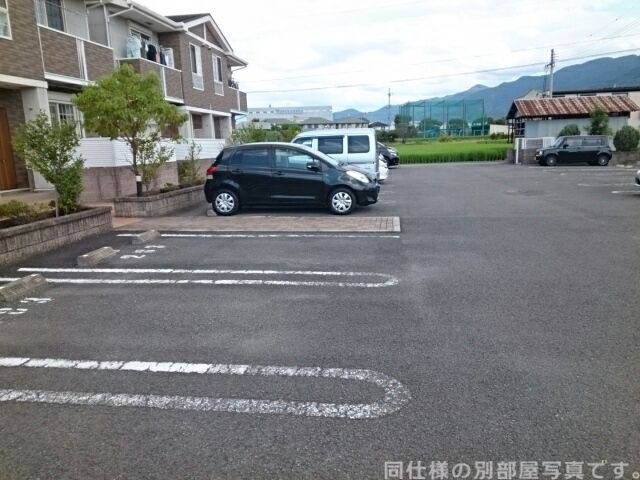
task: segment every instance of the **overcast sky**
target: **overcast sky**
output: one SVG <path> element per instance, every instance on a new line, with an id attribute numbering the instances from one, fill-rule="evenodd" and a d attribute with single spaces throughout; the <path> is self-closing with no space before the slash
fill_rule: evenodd
<path id="1" fill-rule="evenodd" d="M 574 58 L 614 51 L 636 49 L 632 52 L 607 55 L 616 56 L 640 53 L 640 0 L 349 0 L 325 0 L 321 1 L 291 0 L 214 2 L 205 0 L 137 0 L 160 14 L 211 13 L 237 54 L 250 65 L 234 75 L 248 94 L 249 107 L 272 106 L 332 105 L 334 112 L 352 107 L 367 112 L 387 104 L 387 90 L 391 88 L 393 104 L 461 91 L 478 84 L 494 86 L 526 74 L 539 75 L 544 73 L 544 64 L 549 61 L 550 47 L 555 46 L 559 62 L 557 68 L 586 61 Z M 321 90 L 301 91 L 319 87 L 331 87 Z M 537 64 L 529 67 L 510 67 Z"/>

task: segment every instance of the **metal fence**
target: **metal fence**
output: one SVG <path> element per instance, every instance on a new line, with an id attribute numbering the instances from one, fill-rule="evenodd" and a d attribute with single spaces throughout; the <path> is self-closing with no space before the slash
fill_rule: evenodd
<path id="1" fill-rule="evenodd" d="M 489 126 L 485 112 L 484 100 L 439 101 L 427 101 L 409 102 L 401 106 L 397 123 L 405 125 L 410 129 L 415 129 L 415 135 L 426 138 L 444 135 L 457 136 L 480 136 L 489 134 Z"/>

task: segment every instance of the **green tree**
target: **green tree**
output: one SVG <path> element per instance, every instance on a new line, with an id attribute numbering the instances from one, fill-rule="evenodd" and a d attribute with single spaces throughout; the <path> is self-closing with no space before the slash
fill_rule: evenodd
<path id="1" fill-rule="evenodd" d="M 45 180 L 54 186 L 56 194 L 56 215 L 73 213 L 79 209 L 78 201 L 82 188 L 82 174 L 84 163 L 83 159 L 74 152 L 79 143 L 76 124 L 71 122 L 60 122 L 52 123 L 46 113 L 40 113 L 35 119 L 25 124 L 19 131 L 13 142 L 16 150 L 30 167 L 39 172 Z"/>
<path id="2" fill-rule="evenodd" d="M 280 133 L 280 137 L 279 141 L 286 142 L 291 142 L 296 135 L 301 132 L 301 127 L 296 124 L 283 124 L 281 125 L 276 125 L 272 127 L 272 128 Z"/>
<path id="3" fill-rule="evenodd" d="M 257 127 L 252 123 L 248 123 L 234 131 L 227 141 L 227 144 L 234 145 L 257 142 L 263 142 L 267 140 L 268 130 Z"/>
<path id="4" fill-rule="evenodd" d="M 640 132 L 636 129 L 630 126 L 623 126 L 615 135 L 613 141 L 616 150 L 624 152 L 634 151 L 638 150 L 638 145 L 640 141 Z"/>
<path id="5" fill-rule="evenodd" d="M 394 118 L 394 123 L 396 126 L 402 124 L 408 124 L 411 122 L 411 118 L 409 116 L 397 114 Z"/>
<path id="6" fill-rule="evenodd" d="M 609 121 L 609 117 L 607 111 L 600 107 L 596 107 L 590 114 L 591 121 L 587 131 L 589 135 L 610 135 L 611 132 L 608 125 Z"/>
<path id="7" fill-rule="evenodd" d="M 435 130 L 439 130 L 442 124 L 443 123 L 438 120 L 430 118 L 423 118 L 425 119 L 421 120 L 417 128 L 420 131 Z"/>
<path id="8" fill-rule="evenodd" d="M 564 136 L 571 136 L 580 135 L 580 129 L 578 125 L 576 124 L 566 124 L 561 130 L 557 136 L 557 137 Z"/>
<path id="9" fill-rule="evenodd" d="M 464 120 L 460 118 L 453 118 L 448 120 L 447 124 L 447 128 L 449 129 L 453 129 L 460 130 L 464 128 L 465 124 Z"/>
<path id="10" fill-rule="evenodd" d="M 132 168 L 135 175 L 142 175 L 138 162 L 141 150 L 150 149 L 149 144 L 157 144 L 161 137 L 161 132 L 176 130 L 186 120 L 186 116 L 180 114 L 175 106 L 165 101 L 159 78 L 154 72 L 144 76 L 138 75 L 130 65 L 123 65 L 109 75 L 102 78 L 94 85 L 86 87 L 72 99 L 74 104 L 82 111 L 86 128 L 90 131 L 113 140 L 121 139 L 127 143 L 132 152 Z M 143 192 L 138 191 L 138 196 Z"/>

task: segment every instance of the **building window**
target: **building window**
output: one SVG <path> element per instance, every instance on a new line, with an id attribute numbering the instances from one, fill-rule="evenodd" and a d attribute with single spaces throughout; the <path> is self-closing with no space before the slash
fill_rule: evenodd
<path id="1" fill-rule="evenodd" d="M 37 22 L 40 24 L 57 30 L 64 31 L 64 20 L 62 0 L 36 0 L 36 12 Z"/>
<path id="2" fill-rule="evenodd" d="M 75 110 L 73 105 L 65 103 L 50 102 L 49 106 L 52 122 L 57 123 L 76 123 L 76 119 Z"/>
<path id="3" fill-rule="evenodd" d="M 193 88 L 200 90 L 204 90 L 204 83 L 202 67 L 201 48 L 198 46 L 190 44 L 190 49 L 191 65 Z"/>
<path id="4" fill-rule="evenodd" d="M 215 94 L 220 95 L 224 95 L 223 83 L 222 65 L 221 58 L 215 55 L 212 57 L 213 61 L 214 88 Z"/>
<path id="5" fill-rule="evenodd" d="M 193 129 L 196 130 L 202 130 L 203 126 L 203 120 L 202 115 L 194 114 L 192 114 L 192 121 Z"/>
<path id="6" fill-rule="evenodd" d="M 0 37 L 5 38 L 11 39 L 11 33 L 7 0 L 0 0 Z"/>

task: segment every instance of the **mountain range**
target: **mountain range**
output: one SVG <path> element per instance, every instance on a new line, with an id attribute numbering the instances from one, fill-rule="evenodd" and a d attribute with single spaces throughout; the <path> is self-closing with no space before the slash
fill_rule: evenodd
<path id="1" fill-rule="evenodd" d="M 580 64 L 570 66 L 557 70 L 554 76 L 554 91 L 571 90 L 584 90 L 623 87 L 640 87 L 640 55 L 629 55 L 616 58 L 600 58 Z M 486 116 L 497 118 L 505 117 L 513 100 L 522 97 L 532 90 L 544 90 L 546 75 L 537 76 L 523 76 L 513 81 L 505 82 L 493 87 L 482 85 L 476 85 L 467 90 L 442 97 L 437 97 L 422 99 L 415 99 L 415 101 L 466 100 L 484 100 Z M 349 117 L 365 117 L 371 122 L 388 122 L 389 112 L 386 105 L 375 111 L 371 112 L 364 112 L 354 109 L 348 109 L 334 113 L 334 121 Z M 392 120 L 399 111 L 400 105 L 391 105 L 390 117 Z"/>

